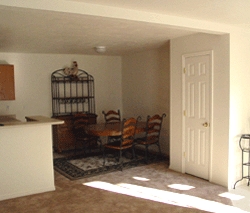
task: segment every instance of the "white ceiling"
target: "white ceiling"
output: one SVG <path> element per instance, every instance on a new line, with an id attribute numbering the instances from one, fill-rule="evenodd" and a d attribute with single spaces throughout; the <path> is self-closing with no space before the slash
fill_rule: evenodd
<path id="1" fill-rule="evenodd" d="M 123 8 L 136 10 L 171 15 L 204 20 L 208 21 L 217 22 L 233 25 L 250 27 L 250 0 L 68 0 L 66 1 L 77 2 L 88 3 L 107 6 L 119 7 Z"/>
<path id="2" fill-rule="evenodd" d="M 165 25 L 119 19 L 85 15 L 74 13 L 56 12 L 45 10 L 30 9 L 22 7 L 1 6 L 1 0 L 0 2 L 0 52 L 11 52 L 77 54 L 95 54 L 94 47 L 100 45 L 107 46 L 107 55 L 120 55 L 133 52 L 150 49 L 157 48 L 163 45 L 170 39 L 195 33 L 193 31 L 170 28 Z M 192 18 L 244 27 L 250 27 L 250 0 L 183 0 L 145 0 L 141 1 L 131 0 L 67 0 L 67 2 L 78 3 L 88 3 L 143 11 Z"/>

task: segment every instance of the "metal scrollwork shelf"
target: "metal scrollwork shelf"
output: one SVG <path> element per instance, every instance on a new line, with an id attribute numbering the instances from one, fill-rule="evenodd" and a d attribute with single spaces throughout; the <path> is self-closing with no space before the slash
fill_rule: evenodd
<path id="1" fill-rule="evenodd" d="M 52 110 L 53 116 L 72 115 L 80 112 L 82 113 L 86 113 L 95 114 L 95 108 L 94 85 L 94 78 L 85 71 L 78 69 L 77 75 L 65 75 L 64 69 L 60 69 L 53 72 L 51 76 L 52 103 Z"/>
<path id="2" fill-rule="evenodd" d="M 240 179 L 237 181 L 235 183 L 233 188 L 235 189 L 237 183 L 245 179 L 247 180 L 247 184 L 249 187 L 250 181 L 250 134 L 242 134 L 239 141 L 239 146 L 241 150 L 242 154 L 242 170 L 241 179 Z"/>

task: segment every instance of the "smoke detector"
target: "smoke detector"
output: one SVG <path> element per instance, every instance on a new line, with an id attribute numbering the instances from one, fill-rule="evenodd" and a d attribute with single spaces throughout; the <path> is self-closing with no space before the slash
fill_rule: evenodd
<path id="1" fill-rule="evenodd" d="M 96 45 L 95 50 L 97 53 L 102 53 L 106 52 L 106 46 L 97 46 Z"/>

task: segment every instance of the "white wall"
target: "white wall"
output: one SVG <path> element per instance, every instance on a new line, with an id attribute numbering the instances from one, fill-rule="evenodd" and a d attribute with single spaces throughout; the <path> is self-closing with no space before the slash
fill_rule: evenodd
<path id="1" fill-rule="evenodd" d="M 147 115 L 161 114 L 166 113 L 166 117 L 163 123 L 161 135 L 161 147 L 163 152 L 168 155 L 169 153 L 169 85 L 170 87 L 169 80 L 169 67 L 170 69 L 169 60 L 169 43 L 157 50 L 154 50 L 131 54 L 126 56 L 123 56 L 122 61 L 122 72 L 123 104 L 123 113 L 125 117 L 134 117 L 141 116 L 142 120 L 146 120 Z"/>
<path id="2" fill-rule="evenodd" d="M 180 71 L 177 67 L 181 65 L 181 54 L 197 51 L 201 51 L 213 48 L 216 49 L 214 56 L 217 64 L 215 86 L 214 97 L 216 101 L 216 105 L 214 115 L 214 124 L 215 150 L 214 164 L 216 169 L 213 173 L 220 174 L 214 180 L 225 185 L 227 181 L 229 185 L 241 177 L 241 154 L 238 145 L 238 141 L 241 134 L 249 132 L 250 104 L 249 106 L 250 90 L 248 87 L 249 72 L 250 40 L 250 33 L 246 31 L 242 33 L 242 29 L 238 29 L 231 25 L 227 25 L 218 23 L 173 16 L 166 14 L 149 13 L 144 11 L 130 10 L 114 7 L 108 7 L 91 4 L 82 4 L 78 2 L 59 1 L 48 4 L 46 1 L 42 2 L 28 1 L 2 0 L 0 4 L 34 8 L 75 13 L 87 15 L 92 15 L 129 20 L 141 21 L 152 24 L 162 24 L 180 29 L 189 29 L 198 32 L 217 33 L 229 33 L 231 38 L 227 47 L 228 40 L 223 37 L 209 37 L 208 41 L 203 39 L 189 39 L 190 45 L 186 40 L 178 39 L 171 42 L 172 47 L 171 50 L 175 50 L 175 44 L 179 49 L 179 54 L 174 58 L 171 52 L 171 63 L 176 68 L 171 70 L 171 80 L 172 84 L 171 101 L 171 141 L 173 141 L 171 148 L 171 167 L 181 170 L 181 158 L 179 150 L 181 121 L 180 98 L 181 92 L 179 83 Z M 35 78 L 34 70 L 38 70 L 39 73 L 45 72 L 45 80 L 49 73 L 65 64 L 66 62 L 67 66 L 70 60 L 84 61 L 84 64 L 79 63 L 81 67 L 90 73 L 95 77 L 95 73 L 92 73 L 92 67 L 96 66 L 100 68 L 98 72 L 105 70 L 106 64 L 103 62 L 96 64 L 95 57 L 77 56 L 79 57 L 65 55 L 53 56 L 50 61 L 50 55 L 48 55 L 46 61 L 43 55 L 37 66 L 35 65 L 30 66 L 31 60 L 26 58 L 26 54 L 0 54 L 0 60 L 5 60 L 10 63 L 20 64 L 17 86 L 18 92 L 18 100 L 11 102 L 0 102 L 0 114 L 11 113 L 17 113 L 21 116 L 38 112 L 36 107 L 39 107 L 39 114 L 45 114 L 50 113 L 50 102 L 44 104 L 44 100 L 48 101 L 51 99 L 47 95 L 49 85 L 48 81 L 44 86 L 38 86 L 42 91 L 42 102 L 31 101 L 29 95 L 21 94 L 23 85 L 24 91 L 30 93 L 28 84 L 36 86 L 33 80 Z M 107 104 L 99 101 L 105 100 L 101 96 L 114 92 L 113 87 L 107 91 L 107 87 L 104 91 L 97 90 L 97 111 L 99 114 L 99 103 L 104 104 L 103 109 L 114 108 L 120 108 L 121 102 L 115 93 L 112 97 L 114 102 Z M 112 85 L 117 82 L 115 73 L 112 73 L 114 78 L 106 79 L 107 75 L 103 75 L 105 80 L 99 79 L 99 85 Z M 127 114 L 137 114 L 138 109 L 130 109 Z M 221 53 L 226 55 L 225 58 L 216 56 Z M 35 91 L 36 96 L 38 88 L 31 86 Z M 223 153 L 220 158 L 216 157 L 219 153 Z M 222 166 L 221 159 L 226 164 Z M 21 100 L 22 95 L 27 99 Z M 9 112 L 5 107 L 10 106 Z M 230 60 L 228 63 L 228 56 L 230 53 Z M 130 80 L 129 74 L 125 77 Z M 47 67 L 44 70 L 40 67 Z M 26 76 L 23 73 L 31 74 Z M 93 63 L 89 63 L 88 58 Z M 220 62 L 222 65 L 222 70 L 220 67 Z M 100 66 L 104 64 L 104 69 Z M 39 58 L 32 55 L 31 59 L 34 57 Z M 223 130 L 220 126 L 224 126 Z M 225 158 L 227 154 L 229 158 Z M 46 95 L 44 90 L 47 90 Z M 131 76 L 134 77 L 133 72 Z"/>
<path id="3" fill-rule="evenodd" d="M 250 32 L 235 31 L 230 34 L 230 116 L 229 155 L 229 178 L 230 188 L 237 180 L 241 179 L 241 167 L 242 163 L 241 158 L 241 151 L 239 147 L 239 141 L 241 134 L 250 134 L 250 89 L 249 85 L 250 73 L 249 63 L 250 59 Z M 241 181 L 236 185 L 246 184 L 246 181 Z"/>
<path id="4" fill-rule="evenodd" d="M 213 85 L 212 94 L 212 107 L 211 132 L 211 169 L 210 173 L 211 181 L 226 186 L 228 185 L 228 169 L 229 147 L 229 98 L 230 94 L 229 75 L 229 35 L 220 36 L 205 34 L 196 34 L 196 35 L 179 38 L 171 40 L 171 116 L 170 127 L 171 131 L 170 135 L 170 168 L 177 171 L 183 171 L 182 152 L 182 115 L 183 117 L 182 108 L 182 55 L 184 54 L 204 51 L 213 50 L 214 52 L 214 72 L 212 78 Z"/>
<path id="5" fill-rule="evenodd" d="M 50 80 L 52 71 L 63 68 L 66 66 L 70 67 L 73 60 L 77 61 L 79 69 L 83 69 L 93 76 L 95 80 L 96 112 L 98 115 L 98 120 L 103 119 L 102 110 L 122 108 L 122 101 L 121 97 L 122 91 L 121 80 L 121 57 L 109 56 L 96 56 L 78 55 L 36 54 L 14 53 L 0 53 L 0 63 L 2 64 L 6 63 L 14 65 L 15 81 L 16 100 L 12 101 L 0 101 L 0 114 L 16 114 L 18 119 L 24 120 L 24 116 L 31 115 L 37 115 L 52 116 L 51 96 L 51 82 Z"/>
<path id="6" fill-rule="evenodd" d="M 1 127 L 0 132 L 0 165 L 1 169 L 0 176 L 0 200 L 12 198 L 55 190 L 54 181 L 53 161 L 52 150 L 52 137 L 51 124 L 37 124 L 29 122 L 33 124 L 24 125 L 8 126 Z"/>

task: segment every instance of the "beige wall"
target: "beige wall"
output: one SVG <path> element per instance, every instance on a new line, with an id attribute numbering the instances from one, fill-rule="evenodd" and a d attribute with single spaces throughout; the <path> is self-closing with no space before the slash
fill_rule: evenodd
<path id="1" fill-rule="evenodd" d="M 16 100 L 12 101 L 0 101 L 0 114 L 16 114 L 18 119 L 24 120 L 24 116 L 31 115 L 39 115 L 50 116 L 52 115 L 51 102 L 51 85 L 50 78 L 53 71 L 63 68 L 66 66 L 71 66 L 72 61 L 77 60 L 79 68 L 85 70 L 94 77 L 95 81 L 96 108 L 96 112 L 98 115 L 98 121 L 103 119 L 102 113 L 101 115 L 102 110 L 122 108 L 122 101 L 121 96 L 122 92 L 121 79 L 121 57 L 111 56 L 98 56 L 76 55 L 36 54 L 11 53 L 0 53 L 0 63 L 14 64 L 15 80 Z"/>
<path id="2" fill-rule="evenodd" d="M 0 63 L 14 64 L 15 80 L 16 100 L 12 101 L 0 101 L 0 114 L 16 114 L 17 118 L 24 121 L 24 116 L 38 115 L 51 116 L 51 85 L 50 78 L 53 71 L 67 66 L 71 66 L 71 62 L 74 60 L 78 61 L 79 68 L 85 70 L 94 77 L 95 81 L 96 111 L 98 115 L 98 122 L 103 120 L 102 110 L 116 109 L 120 109 L 123 117 L 134 116 L 141 116 L 144 120 L 149 115 L 166 113 L 167 117 L 164 120 L 162 135 L 162 148 L 164 153 L 169 153 L 169 72 L 169 43 L 157 50 L 147 51 L 133 54 L 122 57 L 116 56 L 96 56 L 78 55 L 36 54 L 14 53 L 0 53 Z"/>
<path id="3" fill-rule="evenodd" d="M 157 50 L 154 50 L 131 54 L 123 57 L 122 60 L 122 72 L 123 104 L 123 116 L 128 117 L 135 116 L 133 117 L 141 116 L 144 121 L 148 115 L 159 114 L 166 113 L 166 117 L 163 124 L 161 136 L 161 145 L 162 149 L 165 154 L 169 154 L 169 85 L 170 78 L 169 71 L 170 66 L 169 61 L 169 43 Z"/>
<path id="4" fill-rule="evenodd" d="M 0 185 L 0 200 L 2 200 L 39 193 L 55 190 L 54 181 L 53 161 L 52 150 L 52 137 L 51 124 L 47 123 L 45 124 L 32 122 L 32 124 L 11 126 L 5 126 L 0 129 L 1 138 L 0 141 L 0 154 L 1 158 L 0 163 L 1 168 L 0 177 L 1 180 Z"/>
<path id="5" fill-rule="evenodd" d="M 179 29 L 188 29 L 197 32 L 203 32 L 219 34 L 229 33 L 231 38 L 222 36 L 214 37 L 208 36 L 208 40 L 203 40 L 206 36 L 200 37 L 196 41 L 193 37 L 186 39 L 174 39 L 171 43 L 171 66 L 171 83 L 172 87 L 171 92 L 171 137 L 172 141 L 171 158 L 171 167 L 179 171 L 181 170 L 181 154 L 179 149 L 181 125 L 180 94 L 180 73 L 181 55 L 186 53 L 214 49 L 214 56 L 217 67 L 215 73 L 214 97 L 215 101 L 214 124 L 214 153 L 213 163 L 215 170 L 214 181 L 230 187 L 241 175 L 241 154 L 238 145 L 238 141 L 241 134 L 250 132 L 249 124 L 250 112 L 249 102 L 250 92 L 248 80 L 250 75 L 249 68 L 250 42 L 249 38 L 250 32 L 245 29 L 218 23 L 173 16 L 119 8 L 102 6 L 91 4 L 85 4 L 63 1 L 50 4 L 39 2 L 29 1 L 25 2 L 10 0 L 0 3 L 3 5 L 11 5 L 30 8 L 52 10 L 56 11 L 76 13 L 86 15 L 91 15 L 137 21 L 141 21 L 152 24 L 162 24 Z M 63 55 L 43 55 L 9 54 L 0 54 L 0 59 L 18 65 L 18 71 L 16 84 L 18 92 L 17 100 L 12 102 L 0 102 L 0 114 L 17 112 L 19 116 L 38 113 L 46 115 L 51 112 L 50 107 L 50 86 L 48 77 L 52 71 L 59 68 L 70 60 L 75 60 L 79 61 L 80 66 L 94 76 L 100 72 L 100 76 L 105 78 L 96 79 L 96 85 L 98 85 L 96 91 L 98 103 L 97 106 L 97 114 L 101 111 L 98 107 L 102 104 L 107 103 L 106 106 L 102 105 L 104 109 L 112 107 L 117 108 L 121 106 L 122 102 L 119 98 L 121 94 L 121 89 L 118 83 L 120 79 L 121 63 L 114 59 L 116 65 L 112 63 L 108 62 L 110 67 L 107 68 L 105 57 L 101 63 L 94 57 Z M 100 91 L 99 85 L 112 85 L 112 88 Z M 112 102 L 108 103 L 104 97 L 112 92 Z M 129 109 L 128 115 L 139 112 L 139 109 Z M 37 77 L 35 77 L 37 72 L 43 77 L 38 82 Z M 93 74 L 92 70 L 93 66 L 97 68 Z M 106 74 L 111 72 L 111 79 Z M 42 96 L 36 97 L 39 91 Z M 129 74 L 125 77 L 130 80 Z M 129 57 L 133 62 L 133 56 Z M 115 66 L 112 72 L 110 68 Z M 118 89 L 117 93 L 113 88 Z M 226 164 L 222 166 L 222 161 Z M 131 78 L 135 75 L 132 73 Z M 30 97 L 34 98 L 33 102 Z M 230 54 L 230 62 L 228 59 Z M 29 91 L 31 87 L 33 91 Z"/>
<path id="6" fill-rule="evenodd" d="M 95 81 L 96 111 L 98 118 L 98 122 L 103 121 L 102 110 L 116 109 L 120 109 L 123 117 L 134 116 L 140 116 L 145 120 L 147 115 L 152 115 L 156 113 L 166 113 L 167 117 L 164 120 L 162 135 L 162 148 L 164 153 L 169 153 L 169 42 L 166 45 L 157 50 L 148 51 L 137 53 L 122 57 L 116 56 L 96 56 L 78 55 L 36 54 L 14 53 L 0 53 L 0 63 L 14 64 L 15 80 L 16 100 L 12 101 L 0 101 L 0 114 L 16 114 L 17 118 L 24 121 L 24 116 L 38 115 L 51 116 L 51 85 L 50 78 L 53 71 L 67 66 L 71 66 L 71 62 L 74 60 L 78 61 L 79 68 L 85 70 L 94 77 Z"/>
<path id="7" fill-rule="evenodd" d="M 147 115 L 156 112 L 167 112 L 167 116 L 171 115 L 171 125 L 168 129 L 168 122 L 165 122 L 163 149 L 168 152 L 168 142 L 169 128 L 171 132 L 171 148 L 170 155 L 172 168 L 178 171 L 182 170 L 180 146 L 181 136 L 181 97 L 180 83 L 181 54 L 207 50 L 214 50 L 215 69 L 214 76 L 214 110 L 213 136 L 212 181 L 227 186 L 231 187 L 233 183 L 241 177 L 241 153 L 238 146 L 239 135 L 250 132 L 249 118 L 250 114 L 249 102 L 250 92 L 248 87 L 249 71 L 249 33 L 232 30 L 229 41 L 229 35 L 220 36 L 212 35 L 202 35 L 173 39 L 171 43 L 171 113 L 168 113 L 168 100 L 163 91 L 169 91 L 168 81 L 169 75 L 159 70 L 164 70 L 169 59 L 169 53 L 168 48 L 137 53 L 122 57 L 116 56 L 101 56 L 41 54 L 7 53 L 0 53 L 0 63 L 15 64 L 16 101 L 0 101 L 0 114 L 17 114 L 17 118 L 23 120 L 26 115 L 39 115 L 51 116 L 51 104 L 50 75 L 55 70 L 70 65 L 73 60 L 78 61 L 79 67 L 93 75 L 95 79 L 96 109 L 98 119 L 102 120 L 101 111 L 112 108 L 121 110 L 125 116 Z M 154 88 L 159 96 L 152 95 L 151 90 L 152 86 Z M 136 103 L 134 108 L 129 104 Z M 158 80 L 149 81 L 154 78 Z M 165 121 L 169 120 L 168 116 Z M 142 89 L 138 89 L 140 85 Z"/>
<path id="8" fill-rule="evenodd" d="M 184 171 L 184 165 L 182 155 L 183 152 L 182 147 L 182 115 L 183 117 L 182 108 L 182 55 L 184 54 L 204 51 L 213 50 L 214 54 L 214 72 L 212 76 L 212 106 L 210 126 L 211 130 L 211 145 L 210 174 L 210 181 L 226 186 L 228 185 L 228 176 L 229 140 L 229 99 L 230 93 L 229 88 L 229 35 L 220 36 L 205 34 L 198 34 L 195 35 L 171 40 L 171 121 L 170 127 L 171 131 L 170 144 L 170 168 L 179 171 Z"/>
<path id="9" fill-rule="evenodd" d="M 250 42 L 249 38 L 250 34 L 249 32 L 235 31 L 230 34 L 230 111 L 229 144 L 229 182 L 232 186 L 237 180 L 241 179 L 241 164 L 242 166 L 241 157 L 241 151 L 239 147 L 239 141 L 241 134 L 250 134 L 250 90 L 249 86 L 250 72 L 249 64 L 250 52 Z M 246 184 L 246 181 L 241 181 L 236 185 Z M 245 156 L 245 161 L 247 161 L 247 156 Z M 247 175 L 247 173 L 244 174 Z"/>

